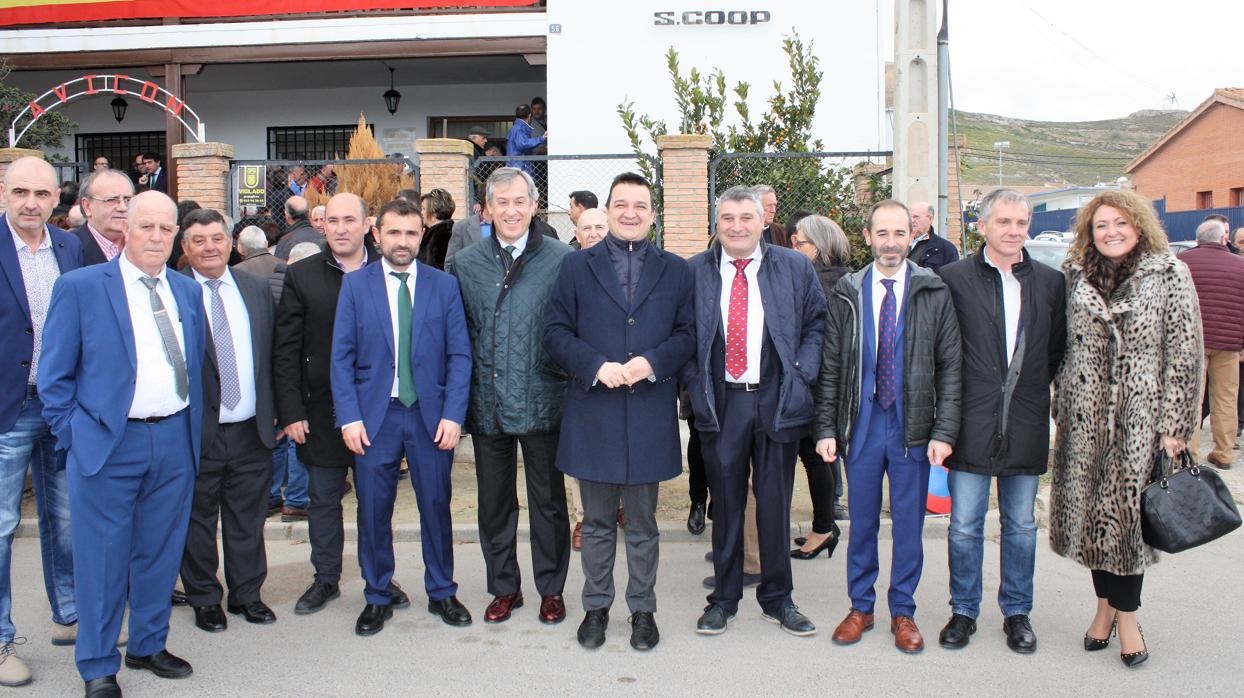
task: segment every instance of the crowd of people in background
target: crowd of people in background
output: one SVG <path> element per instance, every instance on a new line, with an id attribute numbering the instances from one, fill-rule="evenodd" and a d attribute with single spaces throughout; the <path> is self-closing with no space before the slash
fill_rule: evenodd
<path id="1" fill-rule="evenodd" d="M 590 190 L 571 193 L 572 245 L 536 216 L 542 198 L 528 160 L 488 172 L 480 210 L 453 221 L 459 205 L 446 190 L 404 191 L 374 211 L 356 194 L 338 190 L 323 207 L 309 208 L 305 190 L 328 191 L 330 172 L 291 168 L 277 211 L 285 225 L 259 215 L 238 220 L 163 194 L 160 160 L 136 157 L 136 177 L 99 162 L 71 199 L 85 220 L 68 232 L 48 223 L 61 191 L 52 167 L 38 158 L 17 159 L 5 173 L 0 265 L 14 294 L 0 315 L 7 367 L 0 420 L 4 488 L 0 682 L 17 685 L 31 678 L 15 651 L 7 570 L 24 475 L 33 468 L 55 642 L 72 645 L 88 695 L 117 695 L 122 644 L 126 666 L 176 679 L 193 668 L 166 648 L 171 603 L 187 603 L 204 632 L 225 632 L 231 615 L 258 625 L 278 620 L 263 598 L 265 517 L 308 521 L 311 582 L 292 609 L 297 616 L 318 612 L 340 596 L 345 539 L 342 499 L 352 487 L 358 499 L 358 557 L 366 590 L 354 632 L 374 636 L 411 597 L 394 578 L 392 515 L 399 479 L 409 479 L 418 501 L 427 610 L 451 626 L 470 626 L 474 616 L 457 598 L 450 508 L 453 450 L 469 432 L 475 455 L 480 541 L 490 596 L 483 622 L 506 623 L 526 602 L 518 554 L 517 451 L 522 448 L 538 621 L 556 625 L 568 616 L 563 591 L 574 549 L 585 573 L 578 643 L 592 649 L 607 641 L 618 529 L 626 541 L 630 646 L 656 648 L 657 496 L 660 484 L 684 472 L 678 421 L 691 427 L 688 531 L 700 535 L 712 519 L 710 595 L 694 631 L 721 635 L 752 585 L 763 617 L 793 636 L 813 635 L 817 627 L 795 602 L 791 561 L 833 555 L 842 534 L 835 519 L 851 518 L 846 567 L 848 611 L 831 636 L 840 646 L 858 643 L 875 623 L 883 485 L 887 481 L 893 545 L 887 601 L 894 647 L 911 654 L 925 649 L 914 602 L 923 567 L 925 505 L 931 467 L 950 469 L 950 619 L 937 637 L 943 647 L 962 650 L 975 632 L 982 597 L 984 516 L 996 484 L 1002 525 L 1001 607 L 1006 645 L 1024 655 L 1038 648 L 1033 623 L 1037 483 L 1052 461 L 1050 545 L 1089 569 L 1098 605 L 1083 638 L 1085 651 L 1103 650 L 1117 633 L 1123 663 L 1135 667 L 1149 656 L 1137 617 L 1144 572 L 1157 558 L 1140 534 L 1139 495 L 1160 452 L 1172 459 L 1189 447 L 1200 418 L 1204 366 L 1209 366 L 1216 466 L 1228 467 L 1239 426 L 1233 419 L 1244 319 L 1238 303 L 1221 303 L 1221 283 L 1244 283 L 1244 262 L 1227 251 L 1228 230 L 1215 219 L 1198 229 L 1199 248 L 1176 259 L 1149 203 L 1130 191 L 1103 191 L 1079 211 L 1069 256 L 1061 272 L 1031 260 L 1024 248 L 1032 212 L 1028 198 L 1005 188 L 986 195 L 981 207 L 982 248 L 965 258 L 932 228 L 932 206 L 886 199 L 870 207 L 863 234 L 873 261 L 850 270 L 847 235 L 830 217 L 802 211 L 781 225 L 773 186 L 731 187 L 714 203 L 715 239 L 688 261 L 653 245 L 653 185 L 637 174 L 619 174 L 602 202 Z M 789 535 L 795 465 L 801 459 L 813 499 L 813 531 L 792 547 Z M 510 155 L 539 147 L 547 137 L 542 99 L 518 108 Z M 1050 414 L 1058 432 L 1050 459 Z"/>

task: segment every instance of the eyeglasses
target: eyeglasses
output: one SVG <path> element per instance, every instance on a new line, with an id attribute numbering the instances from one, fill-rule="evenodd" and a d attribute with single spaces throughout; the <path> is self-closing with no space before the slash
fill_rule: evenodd
<path id="1" fill-rule="evenodd" d="M 91 199 L 102 203 L 108 206 L 114 207 L 120 204 L 125 206 L 129 205 L 133 198 L 133 196 L 114 196 L 103 198 L 91 196 Z"/>
<path id="2" fill-rule="evenodd" d="M 815 245 L 811 241 L 799 239 L 794 241 L 793 243 L 796 247 L 800 247 L 806 245 Z"/>

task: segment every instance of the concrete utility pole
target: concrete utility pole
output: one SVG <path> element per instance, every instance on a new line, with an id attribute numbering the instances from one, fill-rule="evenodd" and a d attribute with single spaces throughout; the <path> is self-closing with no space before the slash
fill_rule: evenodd
<path id="1" fill-rule="evenodd" d="M 938 198 L 936 230 L 943 236 L 950 236 L 948 223 L 949 207 L 948 117 L 950 105 L 948 43 L 948 1 L 943 0 L 941 27 L 937 37 L 938 137 L 938 177 L 937 186 Z"/>
<path id="2" fill-rule="evenodd" d="M 1009 140 L 995 142 L 993 144 L 993 148 L 998 151 L 998 185 L 1000 189 L 1003 185 L 1002 158 L 1002 150 L 1011 146 Z"/>
<path id="3" fill-rule="evenodd" d="M 895 45 L 895 68 L 896 74 L 894 136 L 894 197 L 902 202 L 940 200 L 937 196 L 938 149 L 933 140 L 946 141 L 945 131 L 939 132 L 936 112 L 939 108 L 937 77 L 936 38 L 938 25 L 934 0 L 896 0 L 895 9 L 896 36 Z"/>

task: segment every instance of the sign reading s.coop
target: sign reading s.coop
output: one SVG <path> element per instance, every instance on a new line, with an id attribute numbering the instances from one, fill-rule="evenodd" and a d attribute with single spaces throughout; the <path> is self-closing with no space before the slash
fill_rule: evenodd
<path id="1" fill-rule="evenodd" d="M 766 10 L 735 10 L 731 11 L 719 10 L 689 10 L 681 12 L 671 11 L 657 11 L 653 12 L 655 26 L 710 25 L 753 25 L 767 23 L 771 18 L 770 12 Z"/>

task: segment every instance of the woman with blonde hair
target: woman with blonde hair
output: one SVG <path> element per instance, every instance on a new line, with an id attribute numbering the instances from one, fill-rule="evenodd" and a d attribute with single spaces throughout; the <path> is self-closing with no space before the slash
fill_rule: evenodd
<path id="1" fill-rule="evenodd" d="M 1173 460 L 1185 449 L 1199 415 L 1203 351 L 1199 306 L 1189 269 L 1170 252 L 1164 232 L 1150 203 L 1128 190 L 1108 190 L 1097 195 L 1078 212 L 1074 226 L 1075 237 L 1063 266 L 1067 279 L 1067 352 L 1056 382 L 1056 438 L 1051 495 L 1050 540 L 1055 552 L 1090 568 L 1097 599 L 1096 613 L 1083 639 L 1086 651 L 1106 649 L 1114 632 L 1118 634 L 1123 664 L 1135 667 L 1148 658 L 1148 650 L 1136 615 L 1145 568 L 1157 561 L 1156 552 L 1142 540 L 1140 492 L 1149 482 L 1155 458 L 1163 451 Z"/>

